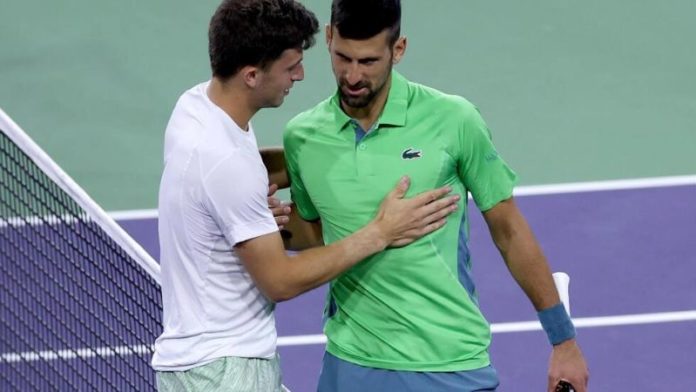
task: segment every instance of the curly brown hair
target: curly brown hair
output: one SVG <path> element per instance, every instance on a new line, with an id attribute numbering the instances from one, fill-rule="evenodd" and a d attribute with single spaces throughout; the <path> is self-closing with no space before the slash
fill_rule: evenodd
<path id="1" fill-rule="evenodd" d="M 315 44 L 315 35 L 318 31 L 318 20 L 314 14 L 297 1 L 293 0 L 224 0 L 211 18 L 209 29 L 209 56 L 213 76 L 225 80 L 236 74 L 242 67 L 250 65 L 264 68 L 282 55 L 285 50 L 294 48 L 306 50 Z"/>

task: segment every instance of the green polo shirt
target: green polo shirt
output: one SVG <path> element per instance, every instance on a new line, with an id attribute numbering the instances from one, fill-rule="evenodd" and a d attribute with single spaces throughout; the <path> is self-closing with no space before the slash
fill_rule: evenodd
<path id="1" fill-rule="evenodd" d="M 410 82 L 394 71 L 385 108 L 378 121 L 362 139 L 356 141 L 356 124 L 341 110 L 337 94 L 291 120 L 283 137 L 288 170 L 291 180 L 291 194 L 300 215 L 307 220 L 321 219 L 324 241 L 328 244 L 346 237 L 368 223 L 375 215 L 382 200 L 404 174 L 411 177 L 411 186 L 406 197 L 449 184 L 460 195 L 471 194 L 480 210 L 485 211 L 511 196 L 516 175 L 499 156 L 492 143 L 489 131 L 476 108 L 465 99 Z M 325 332 L 328 338 L 327 350 L 335 356 L 360 365 L 386 369 L 420 371 L 456 371 L 480 368 L 489 364 L 490 327 L 478 309 L 474 285 L 470 275 L 471 264 L 468 245 L 467 197 L 463 197 L 458 210 L 448 218 L 445 226 L 405 247 L 386 250 L 367 259 L 335 279 L 330 285 Z"/>

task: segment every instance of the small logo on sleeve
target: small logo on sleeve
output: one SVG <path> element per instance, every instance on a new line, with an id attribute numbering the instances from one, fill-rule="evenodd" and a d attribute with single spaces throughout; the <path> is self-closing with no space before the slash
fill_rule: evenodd
<path id="1" fill-rule="evenodd" d="M 408 148 L 402 152 L 402 159 L 408 160 L 413 159 L 421 158 L 422 156 L 422 151 L 413 149 L 414 148 Z"/>
<path id="2" fill-rule="evenodd" d="M 495 151 L 490 152 L 485 155 L 485 160 L 488 162 L 490 162 L 498 159 L 499 155 L 497 151 L 493 150 Z"/>

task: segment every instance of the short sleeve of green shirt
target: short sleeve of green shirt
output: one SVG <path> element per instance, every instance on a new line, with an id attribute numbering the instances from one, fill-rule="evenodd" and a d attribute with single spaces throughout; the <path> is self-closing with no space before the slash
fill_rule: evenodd
<path id="1" fill-rule="evenodd" d="M 298 145 L 297 136 L 289 132 L 285 132 L 284 137 L 284 146 L 286 162 L 286 166 L 291 185 L 290 186 L 291 197 L 300 216 L 307 221 L 311 221 L 319 219 L 319 215 L 304 185 L 298 169 L 297 160 L 295 154 L 299 151 Z"/>
<path id="2" fill-rule="evenodd" d="M 459 145 L 461 149 L 458 155 L 458 172 L 461 179 L 471 194 L 480 211 L 487 211 L 500 202 L 511 197 L 518 176 L 514 172 L 499 155 L 492 141 L 490 132 L 477 109 L 467 102 L 464 108 L 462 128 L 459 133 Z"/>

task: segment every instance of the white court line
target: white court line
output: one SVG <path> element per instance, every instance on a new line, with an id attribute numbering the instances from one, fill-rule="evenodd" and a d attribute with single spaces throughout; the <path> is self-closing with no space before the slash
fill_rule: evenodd
<path id="1" fill-rule="evenodd" d="M 99 347 L 95 348 L 84 348 L 72 350 L 68 349 L 56 351 L 49 350 L 34 352 L 7 353 L 0 355 L 0 363 L 6 363 L 27 362 L 43 360 L 46 361 L 51 360 L 64 359 L 62 360 L 81 358 L 83 359 L 97 357 L 106 357 L 132 355 L 148 355 L 153 352 L 153 347 L 145 345 L 137 345 L 133 346 Z"/>
<path id="2" fill-rule="evenodd" d="M 87 213 L 83 212 L 76 216 L 68 214 L 59 215 L 52 215 L 38 216 L 34 215 L 23 217 L 14 217 L 4 218 L 0 217 L 0 228 L 13 227 L 36 226 L 45 225 L 43 224 L 53 225 L 70 224 L 80 222 L 86 223 L 91 220 Z"/>
<path id="3" fill-rule="evenodd" d="M 696 175 L 686 175 L 684 176 L 678 176 L 643 178 L 602 181 L 554 184 L 525 186 L 517 187 L 514 192 L 515 196 L 558 194 L 587 192 L 625 190 L 649 188 L 670 187 L 675 186 L 696 185 Z"/>
<path id="4" fill-rule="evenodd" d="M 541 185 L 523 186 L 515 188 L 514 196 L 527 196 L 557 194 L 623 190 L 677 186 L 692 185 L 696 185 L 696 175 L 685 175 L 683 176 L 672 176 L 645 178 L 586 182 L 566 183 Z M 153 219 L 158 217 L 158 213 L 156 209 L 144 209 L 140 210 L 127 210 L 110 212 L 109 215 L 115 220 L 119 221 Z"/>
<path id="5" fill-rule="evenodd" d="M 85 358 L 133 355 L 150 355 L 153 351 L 153 347 L 145 345 L 105 347 L 70 350 L 9 353 L 0 354 L 0 363 L 31 362 L 29 361 Z M 587 328 L 647 324 L 692 321 L 696 321 L 696 310 L 691 311 L 684 311 L 657 313 L 594 317 L 572 318 L 576 328 Z M 492 334 L 534 331 L 542 329 L 538 321 L 498 323 L 491 324 Z M 312 335 L 300 335 L 279 337 L 277 341 L 278 346 L 296 346 L 326 344 L 326 337 L 322 333 Z"/>
<path id="6" fill-rule="evenodd" d="M 696 310 L 692 311 L 686 311 L 640 314 L 611 316 L 578 318 L 573 318 L 573 322 L 577 329 L 584 328 L 618 326 L 662 323 L 692 321 L 696 321 Z M 525 321 L 521 322 L 517 322 L 497 323 L 491 324 L 491 330 L 493 334 L 504 333 L 524 332 L 531 331 L 542 330 L 541 324 L 537 321 Z M 290 346 L 303 345 L 322 344 L 326 343 L 326 337 L 322 334 L 304 335 L 281 337 L 278 338 L 278 346 Z"/>
<path id="7" fill-rule="evenodd" d="M 157 209 L 143 209 L 139 210 L 131 210 L 113 211 L 108 213 L 114 220 L 118 221 L 137 220 L 141 220 L 154 219 L 158 217 L 158 213 Z"/>

